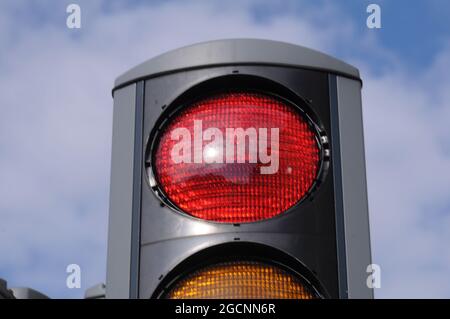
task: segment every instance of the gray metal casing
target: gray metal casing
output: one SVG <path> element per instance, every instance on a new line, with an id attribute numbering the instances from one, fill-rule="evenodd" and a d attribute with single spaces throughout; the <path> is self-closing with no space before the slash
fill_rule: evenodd
<path id="1" fill-rule="evenodd" d="M 108 241 L 106 289 L 106 298 L 129 298 L 131 250 L 131 246 L 133 194 L 133 176 L 135 121 L 135 107 L 136 85 L 133 84 L 115 92 L 114 99 L 112 146 L 110 202 L 108 232 Z"/>
<path id="2" fill-rule="evenodd" d="M 368 276 L 367 267 L 371 262 L 370 236 L 367 191 L 365 158 L 361 93 L 361 83 L 344 77 L 338 76 L 337 81 L 337 93 L 339 121 L 340 156 L 342 180 L 344 223 L 348 292 L 348 298 L 373 298 L 373 290 L 367 287 L 366 280 Z"/>
<path id="3" fill-rule="evenodd" d="M 178 239 L 162 239 L 151 245 L 141 238 L 140 225 L 145 224 L 145 216 L 141 216 L 142 205 L 153 205 L 156 210 L 159 202 L 142 202 L 142 189 L 149 186 L 140 180 L 145 175 L 143 171 L 145 147 L 141 140 L 147 138 L 146 128 L 144 109 L 145 80 L 161 77 L 168 74 L 180 73 L 188 80 L 195 70 L 207 69 L 214 73 L 214 69 L 227 68 L 231 69 L 248 65 L 281 67 L 312 70 L 329 74 L 329 90 L 322 93 L 330 96 L 330 109 L 335 110 L 335 115 L 331 114 L 332 130 L 337 137 L 333 139 L 338 153 L 332 155 L 335 172 L 336 204 L 342 207 L 342 231 L 338 232 L 337 244 L 342 246 L 343 256 L 338 256 L 341 282 L 340 286 L 345 288 L 340 294 L 340 298 L 373 298 L 373 291 L 366 286 L 366 268 L 371 262 L 362 123 L 361 86 L 357 69 L 343 62 L 318 52 L 298 46 L 279 42 L 263 40 L 240 39 L 215 41 L 191 46 L 172 51 L 145 62 L 116 79 L 114 94 L 114 117 L 108 249 L 106 298 L 150 298 L 150 292 L 136 285 L 136 276 L 140 275 L 139 268 L 151 266 L 139 264 L 140 257 L 145 259 L 152 258 L 157 261 L 168 257 L 163 254 L 188 255 L 207 247 L 233 240 L 237 235 L 249 241 L 264 242 L 264 234 L 258 235 L 245 234 L 244 230 L 229 230 L 218 233 L 218 225 L 211 223 L 197 223 L 188 219 L 177 227 Z M 181 92 L 171 92 L 171 83 L 161 79 L 165 87 L 158 87 L 173 99 Z M 151 287 L 155 286 L 161 278 L 147 278 L 143 276 L 140 280 L 154 282 Z M 280 234 L 271 234 L 281 244 L 288 238 Z M 156 251 L 161 256 L 153 256 Z M 141 251 L 141 242 L 145 247 Z"/>

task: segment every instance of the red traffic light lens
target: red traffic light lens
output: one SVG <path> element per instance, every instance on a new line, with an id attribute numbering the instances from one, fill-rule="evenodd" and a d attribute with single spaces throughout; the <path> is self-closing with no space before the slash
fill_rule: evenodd
<path id="1" fill-rule="evenodd" d="M 317 176 L 320 164 L 319 149 L 315 131 L 307 118 L 294 106 L 282 99 L 271 95 L 248 91 L 233 91 L 214 94 L 185 106 L 169 119 L 159 135 L 159 139 L 154 152 L 153 168 L 157 182 L 164 195 L 181 210 L 195 217 L 218 222 L 235 223 L 251 222 L 271 218 L 284 212 L 297 203 L 309 192 Z"/>

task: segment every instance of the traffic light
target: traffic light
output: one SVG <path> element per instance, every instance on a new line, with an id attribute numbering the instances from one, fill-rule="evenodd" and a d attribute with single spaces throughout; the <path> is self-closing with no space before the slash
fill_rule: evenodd
<path id="1" fill-rule="evenodd" d="M 113 135 L 106 298 L 373 298 L 372 290 L 366 286 L 366 268 L 371 262 L 365 171 L 361 101 L 361 81 L 357 69 L 332 57 L 300 46 L 267 40 L 237 39 L 207 42 L 178 49 L 153 58 L 125 73 L 116 80 L 113 92 L 114 102 Z"/>

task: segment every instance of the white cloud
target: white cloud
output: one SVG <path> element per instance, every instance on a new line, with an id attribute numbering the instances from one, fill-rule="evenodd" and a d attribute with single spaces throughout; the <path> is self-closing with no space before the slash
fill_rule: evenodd
<path id="1" fill-rule="evenodd" d="M 449 78 L 441 75 L 442 71 L 450 67 L 448 59 L 450 52 L 447 48 L 436 60 L 427 74 L 411 74 L 406 70 L 387 74 L 375 78 L 367 74 L 364 91 L 364 109 L 366 148 L 367 155 L 373 253 L 376 262 L 381 263 L 384 276 L 383 287 L 379 295 L 383 297 L 448 297 L 450 293 L 449 287 L 440 283 L 450 280 L 450 255 L 447 246 L 450 241 L 450 202 L 447 194 L 450 187 L 450 153 L 444 151 L 444 145 L 449 142 L 448 128 L 449 110 L 445 97 L 450 87 Z"/>
<path id="2" fill-rule="evenodd" d="M 297 43 L 332 53 L 342 45 L 359 46 L 352 24 L 331 4 L 319 11 L 309 6 L 300 13 L 280 13 L 263 22 L 258 22 L 245 10 L 237 4 L 181 2 L 118 9 L 118 2 L 105 14 L 100 11 L 101 3 L 81 2 L 83 26 L 79 31 L 65 29 L 64 7 L 61 16 L 55 13 L 43 27 L 17 24 L 4 7 L 0 11 L 0 37 L 9 45 L 0 50 L 2 72 L 0 76 L 0 209 L 2 216 L 0 227 L 0 272 L 5 272 L 12 284 L 33 286 L 55 296 L 81 296 L 83 292 L 65 290 L 65 265 L 80 262 L 84 277 L 83 288 L 104 280 L 109 178 L 112 98 L 110 92 L 114 78 L 127 69 L 157 54 L 186 44 L 219 38 L 242 37 L 267 38 Z M 450 290 L 440 283 L 450 280 L 448 251 L 445 245 L 450 239 L 446 231 L 450 226 L 447 197 L 450 179 L 449 161 L 450 149 L 443 151 L 449 131 L 446 121 L 450 115 L 448 106 L 450 80 L 445 71 L 450 67 L 448 50 L 442 52 L 428 73 L 412 75 L 402 67 L 376 75 L 364 68 L 364 110 L 374 262 L 381 264 L 383 271 L 383 287 L 377 294 L 382 297 L 423 296 L 450 296 Z M 362 46 L 393 61 L 399 58 L 371 38 L 361 40 Z M 254 1 L 246 1 L 244 7 L 254 6 Z M 51 11 L 53 2 L 47 2 L 46 7 Z M 431 82 L 435 78 L 439 80 L 435 87 Z"/>

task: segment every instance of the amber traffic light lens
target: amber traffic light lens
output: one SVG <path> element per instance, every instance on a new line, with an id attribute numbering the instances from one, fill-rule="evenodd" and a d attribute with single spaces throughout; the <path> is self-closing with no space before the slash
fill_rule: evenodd
<path id="1" fill-rule="evenodd" d="M 297 275 L 277 266 L 257 261 L 229 261 L 206 266 L 189 274 L 174 284 L 165 297 L 169 299 L 314 299 L 318 297 L 310 286 L 301 278 Z"/>

